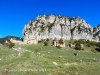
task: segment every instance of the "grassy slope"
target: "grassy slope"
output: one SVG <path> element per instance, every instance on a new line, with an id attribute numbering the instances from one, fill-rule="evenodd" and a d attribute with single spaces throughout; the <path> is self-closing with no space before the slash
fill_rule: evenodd
<path id="1" fill-rule="evenodd" d="M 21 56 L 17 56 L 18 52 L 12 49 L 5 48 L 1 47 L 0 52 L 0 75 L 100 75 L 100 53 L 98 52 L 94 53 L 90 51 L 91 49 L 92 48 L 87 48 L 86 46 L 84 51 L 76 51 L 73 49 L 68 47 L 59 49 L 55 47 L 48 45 L 50 46 L 43 46 L 43 44 L 38 44 L 40 45 L 28 45 L 20 46 L 16 46 L 16 48 L 20 47 L 22 48 L 22 52 Z M 77 52 L 78 54 L 78 56 L 74 56 L 73 52 Z M 53 62 L 57 62 L 58 65 L 57 66 L 51 63 Z M 59 58 L 59 56 L 62 56 L 62 58 Z"/>

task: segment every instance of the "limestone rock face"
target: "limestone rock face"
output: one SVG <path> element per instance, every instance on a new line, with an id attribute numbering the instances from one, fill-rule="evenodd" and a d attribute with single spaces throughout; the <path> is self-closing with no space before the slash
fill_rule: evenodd
<path id="1" fill-rule="evenodd" d="M 92 40 L 93 34 L 93 28 L 83 19 L 79 17 L 75 17 L 71 18 L 63 16 L 56 16 L 52 14 L 53 15 L 40 15 L 35 19 L 32 21 L 31 21 L 26 25 L 25 26 L 23 30 L 24 42 L 26 42 L 32 39 L 34 39 L 38 41 L 39 40 L 44 39 L 48 39 L 46 38 L 52 39 L 56 38 L 58 39 L 62 38 L 66 40 L 75 39 L 77 40 L 80 39 Z"/>
<path id="2" fill-rule="evenodd" d="M 27 44 L 19 40 L 16 40 L 12 38 L 9 40 L 16 45 L 18 45 Z M 5 43 L 9 43 L 7 41 L 7 39 Z"/>
<path id="3" fill-rule="evenodd" d="M 93 28 L 93 40 L 97 41 L 98 42 L 100 38 L 100 25 L 98 25 L 98 26 Z"/>

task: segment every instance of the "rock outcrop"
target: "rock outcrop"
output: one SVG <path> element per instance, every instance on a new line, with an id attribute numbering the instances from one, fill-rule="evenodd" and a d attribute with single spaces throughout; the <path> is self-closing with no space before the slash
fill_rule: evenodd
<path id="1" fill-rule="evenodd" d="M 56 38 L 58 39 L 62 38 L 66 40 L 75 39 L 77 40 L 80 39 L 92 40 L 93 39 L 94 41 L 93 37 L 94 33 L 93 33 L 93 28 L 83 19 L 79 17 L 73 17 L 73 18 L 62 16 L 56 16 L 52 14 L 53 15 L 40 15 L 35 19 L 32 21 L 31 21 L 27 24 L 25 26 L 23 30 L 24 42 L 28 42 L 29 40 L 34 39 L 37 41 L 41 40 L 42 39 L 48 39 L 46 38 L 52 39 Z M 94 31 L 94 32 L 98 32 L 96 31 Z M 96 41 L 98 40 L 97 38 Z M 97 37 L 96 35 L 95 37 Z M 99 28 L 100 30 L 100 27 Z"/>
<path id="2" fill-rule="evenodd" d="M 22 40 L 17 40 L 13 38 L 11 38 L 10 41 L 16 45 L 20 45 L 27 44 L 21 41 Z M 6 43 L 8 43 L 7 41 Z"/>
<path id="3" fill-rule="evenodd" d="M 98 26 L 93 28 L 93 40 L 95 41 L 99 41 L 100 37 L 100 25 L 98 25 Z"/>

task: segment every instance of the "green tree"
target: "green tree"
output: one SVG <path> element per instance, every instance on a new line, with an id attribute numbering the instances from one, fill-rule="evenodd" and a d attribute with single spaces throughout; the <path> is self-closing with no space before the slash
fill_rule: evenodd
<path id="1" fill-rule="evenodd" d="M 76 43 L 75 48 L 77 50 L 81 50 L 82 48 L 81 44 L 80 43 Z"/>

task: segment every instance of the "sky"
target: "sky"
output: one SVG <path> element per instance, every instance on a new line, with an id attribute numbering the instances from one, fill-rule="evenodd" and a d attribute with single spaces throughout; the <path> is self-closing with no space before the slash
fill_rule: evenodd
<path id="1" fill-rule="evenodd" d="M 60 15 L 64 16 L 75 17 L 79 16 L 84 19 L 93 27 L 98 26 L 96 25 L 100 24 L 100 0 L 0 0 L 0 37 L 4 37 L 10 35 L 14 36 L 23 37 L 22 32 L 23 29 L 26 23 L 27 24 L 30 20 L 34 20 L 38 15 L 43 14 L 47 15 L 51 14 Z"/>

